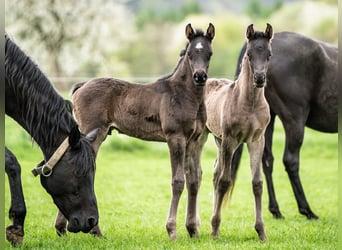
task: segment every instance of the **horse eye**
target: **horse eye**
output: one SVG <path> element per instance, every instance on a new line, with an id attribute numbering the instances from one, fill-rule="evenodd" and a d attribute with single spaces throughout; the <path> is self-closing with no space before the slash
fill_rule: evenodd
<path id="1" fill-rule="evenodd" d="M 187 53 L 189 58 L 190 58 L 191 61 L 192 59 L 192 54 L 189 52 Z"/>

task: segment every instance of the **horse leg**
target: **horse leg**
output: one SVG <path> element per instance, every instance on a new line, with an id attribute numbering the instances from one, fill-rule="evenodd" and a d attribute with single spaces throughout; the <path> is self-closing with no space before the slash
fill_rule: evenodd
<path id="1" fill-rule="evenodd" d="M 249 153 L 250 157 L 250 163 L 252 175 L 252 183 L 253 191 L 255 202 L 255 229 L 257 232 L 260 240 L 264 241 L 268 240 L 265 232 L 262 211 L 262 198 L 263 184 L 261 170 L 261 160 L 264 147 L 264 136 L 257 141 L 247 143 Z"/>
<path id="2" fill-rule="evenodd" d="M 273 217 L 278 219 L 283 218 L 284 218 L 279 209 L 279 206 L 276 197 L 274 188 L 272 175 L 273 171 L 273 165 L 274 159 L 272 151 L 272 147 L 273 135 L 275 118 L 275 114 L 271 112 L 271 117 L 270 122 L 267 127 L 265 133 L 265 145 L 262 160 L 263 171 L 265 175 L 267 185 L 269 200 L 269 210 L 273 215 Z"/>
<path id="3" fill-rule="evenodd" d="M 55 226 L 56 232 L 58 236 L 62 236 L 66 235 L 66 232 L 67 220 L 63 214 L 58 210 L 55 222 Z"/>
<path id="4" fill-rule="evenodd" d="M 176 218 L 179 201 L 181 195 L 183 191 L 185 182 L 184 177 L 184 172 L 185 150 L 186 142 L 185 138 L 181 136 L 177 137 L 174 136 L 167 139 L 167 144 L 168 144 L 171 162 L 172 174 L 172 196 L 166 227 L 169 237 L 172 240 L 176 239 Z"/>
<path id="5" fill-rule="evenodd" d="M 9 212 L 9 218 L 13 221 L 13 225 L 6 227 L 6 237 L 9 242 L 13 245 L 21 244 L 23 240 L 24 234 L 24 222 L 26 215 L 26 207 L 22 188 L 21 177 L 21 168 L 14 154 L 6 147 L 5 150 L 5 170 L 8 176 L 9 183 L 11 195 L 11 204 Z"/>
<path id="6" fill-rule="evenodd" d="M 232 185 L 231 172 L 231 161 L 233 153 L 233 150 L 237 144 L 236 140 L 232 138 L 223 138 L 222 142 L 220 147 L 219 154 L 215 163 L 213 183 L 214 185 L 214 195 L 213 214 L 211 219 L 212 231 L 211 235 L 216 238 L 219 234 L 220 225 L 221 221 L 221 210 L 224 197 L 227 192 Z"/>
<path id="7" fill-rule="evenodd" d="M 299 173 L 299 159 L 300 149 L 303 141 L 304 133 L 304 125 L 297 121 L 292 122 L 284 123 L 285 132 L 286 136 L 285 153 L 284 151 L 283 161 L 290 180 L 292 188 L 294 192 L 298 207 L 300 213 L 304 215 L 309 219 L 318 219 L 318 216 L 313 213 L 308 203 L 300 180 Z"/>
<path id="8" fill-rule="evenodd" d="M 200 228 L 200 219 L 198 205 L 198 194 L 202 178 L 202 172 L 200 160 L 201 155 L 203 147 L 207 139 L 209 131 L 205 129 L 200 138 L 197 140 L 188 144 L 186 155 L 185 166 L 186 185 L 188 192 L 187 214 L 186 221 L 186 226 L 189 233 L 190 237 L 198 237 Z"/>

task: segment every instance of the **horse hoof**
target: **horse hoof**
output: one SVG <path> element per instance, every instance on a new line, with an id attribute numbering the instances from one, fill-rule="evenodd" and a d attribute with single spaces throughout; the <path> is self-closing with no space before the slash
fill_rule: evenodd
<path id="1" fill-rule="evenodd" d="M 67 233 L 65 228 L 56 228 L 56 232 L 59 237 L 65 236 Z"/>
<path id="2" fill-rule="evenodd" d="M 261 234 L 259 234 L 259 239 L 264 242 L 267 241 L 268 241 L 268 239 L 265 233 Z"/>
<path id="3" fill-rule="evenodd" d="M 211 235 L 211 237 L 216 238 L 219 236 L 219 231 L 217 230 L 212 230 Z"/>
<path id="4" fill-rule="evenodd" d="M 23 228 L 20 226 L 15 226 L 13 225 L 6 228 L 6 238 L 13 246 L 20 245 L 22 244 L 24 235 Z"/>
<path id="5" fill-rule="evenodd" d="M 102 234 L 99 228 L 100 227 L 95 227 L 89 231 L 89 234 L 94 235 L 92 236 L 97 237 L 101 238 L 102 236 Z"/>
<path id="6" fill-rule="evenodd" d="M 170 231 L 171 232 L 168 231 L 169 238 L 171 241 L 176 240 L 177 236 L 176 235 L 176 231 L 174 230 Z"/>
<path id="7" fill-rule="evenodd" d="M 313 213 L 312 212 L 306 215 L 307 217 L 307 219 L 311 220 L 315 220 L 319 219 L 319 217 Z"/>
<path id="8" fill-rule="evenodd" d="M 299 209 L 299 212 L 307 217 L 307 219 L 311 220 L 315 220 L 319 219 L 319 217 L 313 213 L 310 209 Z"/>
<path id="9" fill-rule="evenodd" d="M 279 212 L 274 212 L 276 213 L 271 213 L 273 214 L 273 218 L 278 219 L 285 219 L 285 217 Z"/>

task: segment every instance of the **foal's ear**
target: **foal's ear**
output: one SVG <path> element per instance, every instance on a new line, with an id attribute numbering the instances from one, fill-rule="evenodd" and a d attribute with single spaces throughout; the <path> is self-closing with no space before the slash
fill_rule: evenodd
<path id="1" fill-rule="evenodd" d="M 272 26 L 268 23 L 267 24 L 267 28 L 266 26 L 265 34 L 269 41 L 270 40 L 273 38 L 273 30 Z"/>
<path id="2" fill-rule="evenodd" d="M 69 135 L 69 144 L 71 147 L 72 148 L 77 148 L 79 147 L 79 143 L 81 135 L 80 130 L 79 132 L 78 126 L 76 126 L 72 128 L 71 131 Z"/>
<path id="3" fill-rule="evenodd" d="M 194 35 L 195 33 L 190 23 L 186 26 L 185 32 L 186 36 L 190 42 L 194 37 Z"/>
<path id="4" fill-rule="evenodd" d="M 211 41 L 212 41 L 215 35 L 215 28 L 213 24 L 211 23 L 209 23 L 209 26 L 206 32 L 206 37 Z"/>
<path id="5" fill-rule="evenodd" d="M 249 40 L 250 40 L 254 33 L 254 31 L 253 24 L 250 24 L 247 28 L 246 34 L 246 38 Z"/>
<path id="6" fill-rule="evenodd" d="M 86 135 L 86 139 L 87 139 L 91 142 L 95 141 L 97 137 L 99 130 L 99 128 L 97 128 L 91 131 Z"/>

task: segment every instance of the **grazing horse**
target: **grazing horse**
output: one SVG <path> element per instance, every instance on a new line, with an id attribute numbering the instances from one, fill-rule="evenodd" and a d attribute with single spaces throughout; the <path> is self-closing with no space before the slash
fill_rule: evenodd
<path id="1" fill-rule="evenodd" d="M 267 240 L 262 215 L 262 186 L 261 161 L 264 144 L 264 134 L 266 127 L 270 120 L 269 107 L 264 96 L 264 87 L 266 83 L 266 74 L 271 53 L 271 41 L 273 34 L 273 30 L 271 25 L 267 24 L 265 32 L 254 31 L 253 24 L 248 26 L 246 33 L 247 43 L 247 50 L 243 57 L 242 68 L 237 80 L 234 82 L 227 79 L 208 79 L 205 94 L 205 102 L 207 110 L 207 120 L 206 124 L 207 130 L 203 133 L 204 143 L 209 132 L 213 134 L 218 148 L 218 155 L 215 163 L 213 180 L 214 190 L 214 198 L 213 213 L 211 221 L 212 229 L 212 236 L 217 237 L 219 233 L 221 218 L 221 209 L 224 198 L 229 198 L 233 189 L 236 176 L 232 174 L 232 160 L 234 152 L 239 145 L 243 143 L 247 143 L 250 157 L 250 164 L 252 175 L 252 183 L 255 202 L 255 209 L 256 215 L 255 228 L 261 241 Z"/>
<path id="2" fill-rule="evenodd" d="M 271 59 L 267 76 L 267 87 L 264 92 L 270 107 L 271 119 L 265 133 L 265 145 L 262 162 L 267 184 L 269 199 L 269 210 L 275 218 L 283 218 L 275 194 L 272 176 L 274 158 L 272 152 L 272 142 L 275 117 L 279 117 L 285 130 L 285 147 L 283 161 L 290 180 L 300 213 L 304 215 L 309 219 L 318 219 L 317 215 L 312 211 L 308 203 L 300 180 L 299 171 L 300 148 L 303 142 L 305 126 L 318 131 L 335 134 L 338 130 L 338 93 L 337 66 L 338 50 L 337 46 L 320 41 L 314 40 L 299 34 L 291 32 L 281 32 L 275 34 L 272 43 L 272 47 L 274 54 Z M 242 148 L 240 148 L 235 156 L 236 160 L 233 169 L 238 168 L 238 163 L 241 156 Z M 236 75 L 239 74 L 242 57 L 246 49 L 246 44 L 240 54 Z"/>
<path id="3" fill-rule="evenodd" d="M 83 84 L 78 84 L 74 90 L 72 98 L 74 114 L 82 132 L 86 133 L 96 128 L 100 128 L 98 137 L 92 144 L 96 152 L 108 133 L 113 129 L 130 136 L 145 140 L 166 142 L 169 148 L 172 172 L 172 198 L 166 228 L 170 239 L 176 239 L 176 217 L 179 200 L 184 188 L 185 180 L 188 191 L 188 197 L 186 226 L 191 238 L 199 235 L 199 217 L 197 207 L 197 199 L 201 178 L 200 156 L 196 147 L 199 139 L 205 127 L 206 115 L 204 100 L 204 88 L 207 78 L 207 73 L 212 52 L 211 43 L 215 34 L 214 26 L 210 23 L 205 35 L 201 30 L 194 31 L 189 23 L 184 31 L 189 42 L 185 52 L 173 73 L 154 82 L 146 85 L 134 84 L 114 78 L 100 78 L 91 80 Z"/>
<path id="4" fill-rule="evenodd" d="M 97 130 L 91 132 L 86 136 L 81 135 L 70 111 L 70 103 L 62 98 L 53 87 L 50 82 L 33 61 L 5 34 L 5 113 L 11 117 L 27 131 L 37 143 L 43 152 L 44 160 L 32 171 L 36 175 L 40 174 L 41 184 L 52 197 L 54 202 L 69 222 L 68 230 L 72 232 L 89 232 L 98 222 L 98 214 L 97 203 L 94 191 L 95 153 L 91 145 L 97 134 Z M 19 163 L 13 153 L 6 147 L 5 154 L 5 169 L 8 176 L 11 195 L 11 204 L 8 217 L 13 220 L 13 225 L 6 228 L 7 239 L 13 244 L 21 244 L 24 234 L 24 222 L 26 214 L 26 209 L 21 182 L 21 171 Z"/>

